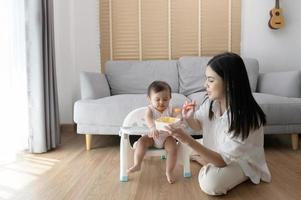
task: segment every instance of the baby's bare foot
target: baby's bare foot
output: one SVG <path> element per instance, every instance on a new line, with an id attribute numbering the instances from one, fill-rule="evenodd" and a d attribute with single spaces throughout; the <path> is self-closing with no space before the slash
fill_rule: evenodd
<path id="1" fill-rule="evenodd" d="M 166 172 L 167 181 L 171 184 L 175 183 L 175 178 L 172 172 Z"/>
<path id="2" fill-rule="evenodd" d="M 132 173 L 140 170 L 141 166 L 139 165 L 135 165 L 131 167 L 127 170 L 127 173 Z"/>

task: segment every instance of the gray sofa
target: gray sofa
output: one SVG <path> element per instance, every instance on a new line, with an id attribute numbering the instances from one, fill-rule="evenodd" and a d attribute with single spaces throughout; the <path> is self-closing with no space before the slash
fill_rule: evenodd
<path id="1" fill-rule="evenodd" d="M 171 102 L 173 106 L 181 106 L 186 98 L 194 100 L 199 104 L 203 99 L 205 95 L 205 89 L 203 85 L 205 78 L 205 70 L 209 57 L 182 57 L 178 60 L 127 61 L 108 61 L 106 64 L 106 74 L 83 72 L 80 75 L 81 99 L 75 102 L 74 109 L 74 120 L 77 125 L 77 134 L 86 134 L 86 148 L 89 150 L 91 146 L 92 135 L 117 135 L 123 120 L 130 111 L 147 105 L 146 92 L 147 87 L 153 80 L 162 80 L 167 82 L 171 85 L 172 91 L 172 100 Z M 301 133 L 301 71 L 279 72 L 259 74 L 259 66 L 257 60 L 249 58 L 244 58 L 252 91 L 255 98 L 267 116 L 267 124 L 265 128 L 265 134 L 291 134 L 293 150 L 298 148 L 298 134 Z"/>

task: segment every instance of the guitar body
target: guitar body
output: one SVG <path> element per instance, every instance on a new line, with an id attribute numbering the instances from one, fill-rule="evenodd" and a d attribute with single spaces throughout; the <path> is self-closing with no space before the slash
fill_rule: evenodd
<path id="1" fill-rule="evenodd" d="M 270 12 L 270 15 L 271 17 L 268 24 L 271 29 L 279 29 L 283 27 L 284 27 L 285 23 L 284 21 L 283 12 L 281 8 L 279 8 L 279 0 L 277 0 L 276 3 L 275 9 L 274 7 Z"/>
<path id="2" fill-rule="evenodd" d="M 271 17 L 269 21 L 269 27 L 273 29 L 279 29 L 283 27 L 284 27 L 285 24 L 283 15 L 282 14 L 282 10 L 280 7 L 279 9 L 275 8 L 270 11 L 270 15 Z"/>

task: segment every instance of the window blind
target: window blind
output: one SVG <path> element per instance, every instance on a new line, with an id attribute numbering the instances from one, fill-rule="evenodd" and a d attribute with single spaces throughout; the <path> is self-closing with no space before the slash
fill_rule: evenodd
<path id="1" fill-rule="evenodd" d="M 176 59 L 182 56 L 187 55 L 212 56 L 225 51 L 230 51 L 240 54 L 240 48 L 241 0 L 99 0 L 100 14 L 100 40 L 101 60 L 102 70 L 104 70 L 104 65 L 107 60 L 139 60 L 162 59 Z"/>
<path id="2" fill-rule="evenodd" d="M 142 59 L 146 60 L 147 59 L 168 59 L 169 52 L 168 33 L 168 0 L 141 0 L 141 29 L 142 39 L 141 43 L 142 47 Z"/>

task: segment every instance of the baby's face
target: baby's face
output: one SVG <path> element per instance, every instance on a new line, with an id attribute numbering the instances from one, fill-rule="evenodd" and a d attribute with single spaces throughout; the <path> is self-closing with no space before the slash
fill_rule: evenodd
<path id="1" fill-rule="evenodd" d="M 168 107 L 170 99 L 171 99 L 170 94 L 171 93 L 167 90 L 164 90 L 156 93 L 153 91 L 151 91 L 149 99 L 150 102 L 155 109 L 161 112 L 162 112 Z"/>

